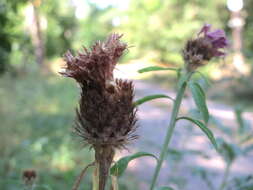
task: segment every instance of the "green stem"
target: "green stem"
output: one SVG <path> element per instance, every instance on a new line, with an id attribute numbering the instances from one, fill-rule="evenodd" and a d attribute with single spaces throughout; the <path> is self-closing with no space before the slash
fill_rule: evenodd
<path id="1" fill-rule="evenodd" d="M 72 190 L 78 190 L 79 187 L 82 179 L 84 176 L 86 172 L 89 167 L 94 165 L 94 163 L 90 163 L 92 164 L 87 165 L 82 171 L 81 173 L 76 180 L 72 188 Z"/>
<path id="2" fill-rule="evenodd" d="M 112 185 L 111 190 L 119 190 L 117 177 L 112 175 L 111 177 Z"/>
<path id="3" fill-rule="evenodd" d="M 223 190 L 225 188 L 227 181 L 227 180 L 229 176 L 232 163 L 228 163 L 226 166 L 225 172 L 220 186 L 219 189 L 219 190 Z"/>
<path id="4" fill-rule="evenodd" d="M 192 72 L 188 73 L 186 73 L 186 75 L 183 80 L 178 82 L 182 84 L 180 84 L 178 93 L 177 94 L 176 99 L 174 103 L 172 113 L 171 118 L 164 142 L 161 153 L 160 152 L 159 160 L 156 167 L 154 175 L 152 179 L 150 190 L 154 190 L 158 176 L 160 172 L 161 167 L 166 155 L 168 150 L 168 146 L 170 142 L 171 138 L 173 134 L 179 110 L 184 94 L 187 85 L 187 81 L 189 81 L 192 74 Z"/>
<path id="5" fill-rule="evenodd" d="M 99 190 L 99 165 L 96 161 L 95 166 L 95 168 L 93 172 L 93 177 L 92 188 L 93 186 L 92 190 Z"/>

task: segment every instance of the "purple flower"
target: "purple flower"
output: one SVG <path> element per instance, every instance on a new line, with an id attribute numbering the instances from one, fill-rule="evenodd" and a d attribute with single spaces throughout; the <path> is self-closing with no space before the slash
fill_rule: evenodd
<path id="1" fill-rule="evenodd" d="M 211 31 L 211 25 L 209 24 L 205 24 L 197 35 L 197 38 L 188 40 L 183 51 L 183 55 L 186 65 L 187 70 L 192 71 L 196 70 L 199 67 L 204 65 L 213 58 L 216 57 L 221 57 L 226 55 L 224 51 L 224 50 L 228 45 L 228 41 L 227 39 L 224 31 L 220 29 L 217 29 L 213 31 Z"/>
<path id="2" fill-rule="evenodd" d="M 218 57 L 226 55 L 225 54 L 225 53 L 219 49 L 226 48 L 228 45 L 228 41 L 227 39 L 224 31 L 220 29 L 217 29 L 213 31 L 211 31 L 211 25 L 209 24 L 205 24 L 202 28 L 198 34 L 199 37 L 202 33 L 206 40 L 210 41 L 212 45 L 213 51 L 214 56 Z"/>

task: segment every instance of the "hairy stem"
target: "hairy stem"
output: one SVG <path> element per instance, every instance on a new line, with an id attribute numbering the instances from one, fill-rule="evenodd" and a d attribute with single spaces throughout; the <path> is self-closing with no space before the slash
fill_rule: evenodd
<path id="1" fill-rule="evenodd" d="M 182 82 L 179 88 L 179 90 L 177 94 L 176 99 L 174 103 L 171 117 L 169 125 L 167 131 L 165 139 L 163 144 L 161 154 L 160 152 L 159 160 L 156 167 L 155 172 L 153 176 L 151 185 L 150 190 L 154 190 L 158 176 L 160 172 L 161 167 L 167 153 L 169 143 L 173 134 L 179 110 L 184 94 L 187 85 L 187 81 L 189 81 L 192 74 L 192 72 L 188 73 L 186 73 L 186 76 L 183 82 L 181 81 L 178 82 Z"/>
<path id="2" fill-rule="evenodd" d="M 105 190 L 107 179 L 109 175 L 109 171 L 111 166 L 112 161 L 113 163 L 113 158 L 115 153 L 114 148 L 110 146 L 96 146 L 95 149 L 95 154 L 96 166 L 98 173 L 98 180 L 99 186 L 98 190 Z"/>
<path id="3" fill-rule="evenodd" d="M 76 180 L 72 188 L 72 190 L 78 190 L 78 188 L 80 185 L 81 181 L 85 174 L 87 169 L 91 166 L 94 166 L 94 162 L 88 165 L 83 169 L 81 173 Z"/>

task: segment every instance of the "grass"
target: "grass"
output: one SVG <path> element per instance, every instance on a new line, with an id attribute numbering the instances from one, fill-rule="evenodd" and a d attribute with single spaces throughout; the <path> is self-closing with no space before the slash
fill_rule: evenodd
<path id="1" fill-rule="evenodd" d="M 77 105 L 79 93 L 75 81 L 51 74 L 42 74 L 36 72 L 14 78 L 8 75 L 2 77 L 0 83 L 0 115 L 1 119 L 0 138 L 0 153 L 1 157 L 0 164 L 0 189 L 11 190 L 22 189 L 22 185 L 21 174 L 23 170 L 32 168 L 37 170 L 39 176 L 38 185 L 39 189 L 70 189 L 76 177 L 84 166 L 91 162 L 93 152 L 87 149 L 83 149 L 80 140 L 73 135 L 71 131 L 75 114 L 74 110 Z M 85 189 L 90 189 L 89 175 L 86 181 Z"/>
<path id="2" fill-rule="evenodd" d="M 31 72 L 20 76 L 14 77 L 7 74 L 0 78 L 0 117 L 1 121 L 0 134 L 0 189 L 9 190 L 19 190 L 23 188 L 21 176 L 24 169 L 35 169 L 39 176 L 36 189 L 42 189 L 54 190 L 58 189 L 67 190 L 71 189 L 75 179 L 86 165 L 92 162 L 93 156 L 93 151 L 88 148 L 83 148 L 83 145 L 79 138 L 72 133 L 72 128 L 75 116 L 75 109 L 77 105 L 79 97 L 79 90 L 75 81 L 53 74 L 43 74 L 36 69 Z M 80 189 L 85 190 L 91 189 L 91 177 L 92 170 L 89 169 Z M 124 179 L 121 183 L 121 189 L 125 190 L 134 189 L 135 183 L 131 179 L 132 188 Z"/>

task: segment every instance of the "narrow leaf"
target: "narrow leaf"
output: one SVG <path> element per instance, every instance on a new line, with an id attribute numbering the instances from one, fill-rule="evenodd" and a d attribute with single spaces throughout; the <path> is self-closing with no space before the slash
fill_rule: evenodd
<path id="1" fill-rule="evenodd" d="M 148 67 L 138 70 L 139 73 L 142 73 L 154 71 L 160 71 L 165 70 L 178 71 L 178 69 L 176 68 L 170 68 L 155 66 L 151 66 L 149 67 Z"/>
<path id="2" fill-rule="evenodd" d="M 173 190 L 173 188 L 169 187 L 167 187 L 163 186 L 165 187 L 160 187 L 155 190 Z"/>
<path id="3" fill-rule="evenodd" d="M 182 119 L 187 120 L 193 123 L 199 127 L 207 136 L 217 151 L 218 151 L 218 147 L 215 139 L 213 134 L 210 129 L 209 130 L 207 126 L 206 128 L 206 125 L 200 121 L 187 117 L 180 117 L 176 120 L 180 120 Z"/>
<path id="4" fill-rule="evenodd" d="M 206 103 L 205 97 L 205 93 L 202 88 L 199 84 L 195 82 L 196 83 L 190 83 L 190 85 L 189 86 L 193 96 L 194 101 L 202 116 L 204 121 L 206 122 L 204 123 L 207 123 L 209 119 L 209 114 L 208 109 Z"/>
<path id="5" fill-rule="evenodd" d="M 170 99 L 174 101 L 174 99 L 169 96 L 161 94 L 158 94 L 154 95 L 146 96 L 134 102 L 134 105 L 137 106 L 146 102 L 149 101 L 154 100 L 152 99 L 165 98 Z"/>
<path id="6" fill-rule="evenodd" d="M 111 167 L 110 171 L 111 175 L 118 176 L 118 177 L 122 175 L 126 169 L 130 161 L 134 160 L 135 159 L 140 157 L 149 156 L 155 158 L 158 162 L 158 158 L 154 155 L 146 152 L 138 152 L 134 154 L 133 155 L 124 157 L 119 160 Z"/>
<path id="7" fill-rule="evenodd" d="M 180 73 L 180 76 L 178 80 L 177 89 L 179 90 L 183 85 L 187 85 L 187 84 L 190 79 L 192 75 L 192 73 Z"/>
<path id="8" fill-rule="evenodd" d="M 248 145 L 244 150 L 244 153 L 247 154 L 251 152 L 252 150 L 253 152 L 253 144 L 250 144 L 252 145 Z"/>
<path id="9" fill-rule="evenodd" d="M 202 73 L 198 71 L 194 72 L 198 74 L 199 74 L 203 80 L 204 80 L 207 87 L 210 86 L 211 83 L 207 77 Z"/>
<path id="10" fill-rule="evenodd" d="M 217 140 L 219 147 L 219 151 L 222 156 L 226 161 L 229 165 L 230 164 L 235 160 L 237 156 L 241 155 L 243 153 L 241 149 L 237 145 L 229 143 L 228 143 L 222 139 L 221 138 L 217 139 Z"/>
<path id="11" fill-rule="evenodd" d="M 239 129 L 238 127 L 238 131 L 241 135 L 245 130 L 245 123 L 242 116 L 243 111 L 241 107 L 239 106 L 237 106 L 235 110 L 235 114 L 238 125 Z"/>

